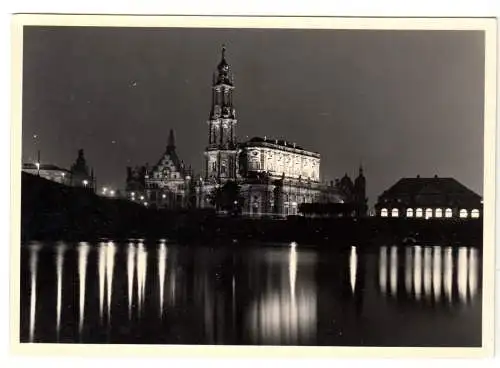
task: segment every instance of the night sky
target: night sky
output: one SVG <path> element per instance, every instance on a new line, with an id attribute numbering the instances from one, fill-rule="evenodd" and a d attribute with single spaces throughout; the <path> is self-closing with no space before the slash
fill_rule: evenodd
<path id="1" fill-rule="evenodd" d="M 321 154 L 321 173 L 325 180 L 339 178 L 346 173 L 355 177 L 361 162 L 364 166 L 371 205 L 379 194 L 402 177 L 433 176 L 453 177 L 481 195 L 483 184 L 484 34 L 478 31 L 386 31 L 316 30 L 173 29 L 62 27 L 25 27 L 24 42 L 23 103 L 23 162 L 34 161 L 39 148 L 42 162 L 69 168 L 76 158 L 78 149 L 83 148 L 89 165 L 94 167 L 99 187 L 106 185 L 120 189 L 125 186 L 126 165 L 155 164 L 164 152 L 170 127 L 175 129 L 178 155 L 198 172 L 202 167 L 202 153 L 207 143 L 207 121 L 210 108 L 212 75 L 220 59 L 221 44 L 226 44 L 228 61 L 236 78 L 234 98 L 238 121 L 237 133 L 240 141 L 256 135 L 285 139 Z"/>

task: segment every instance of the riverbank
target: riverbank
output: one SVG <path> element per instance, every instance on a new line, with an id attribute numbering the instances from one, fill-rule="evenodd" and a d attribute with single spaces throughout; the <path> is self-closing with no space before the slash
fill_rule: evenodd
<path id="1" fill-rule="evenodd" d="M 380 218 L 373 217 L 361 218 L 308 218 L 297 216 L 286 219 L 261 219 L 217 216 L 212 210 L 193 210 L 173 211 L 150 209 L 130 201 L 99 196 L 83 188 L 68 187 L 33 175 L 22 173 L 21 228 L 23 242 L 34 240 L 57 241 L 57 240 L 94 241 L 104 238 L 119 240 L 126 240 L 131 238 L 156 239 L 166 238 L 183 243 L 207 243 L 255 240 L 269 242 L 295 242 L 330 246 L 384 244 L 410 244 L 418 243 L 478 245 L 482 243 L 482 219 L 428 219 Z"/>

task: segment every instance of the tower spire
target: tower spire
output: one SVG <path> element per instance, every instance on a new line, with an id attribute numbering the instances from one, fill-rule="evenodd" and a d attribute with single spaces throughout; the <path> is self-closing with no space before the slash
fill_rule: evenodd
<path id="1" fill-rule="evenodd" d="M 175 141 L 174 130 L 172 129 L 170 129 L 169 134 L 167 145 L 167 149 L 172 151 L 175 150 Z"/>

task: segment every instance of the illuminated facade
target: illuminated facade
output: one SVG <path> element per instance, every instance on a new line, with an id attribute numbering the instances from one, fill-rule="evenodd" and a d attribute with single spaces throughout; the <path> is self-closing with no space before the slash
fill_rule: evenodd
<path id="1" fill-rule="evenodd" d="M 155 166 L 151 167 L 148 165 L 132 168 L 128 166 L 127 173 L 126 194 L 129 199 L 150 207 L 172 209 L 189 207 L 192 190 L 192 176 L 191 169 L 186 167 L 176 154 L 174 132 L 171 130 L 169 135 L 168 142 L 165 152 Z"/>
<path id="2" fill-rule="evenodd" d="M 446 219 L 455 218 L 478 218 L 482 217 L 482 200 L 480 196 L 464 186 L 453 178 L 440 178 L 436 176 L 432 178 L 422 178 L 418 176 L 415 178 L 404 178 L 400 180 L 380 196 L 375 207 L 377 216 L 382 217 L 425 218 L 425 219 L 436 218 L 442 218 Z"/>
<path id="3" fill-rule="evenodd" d="M 300 203 L 326 202 L 341 203 L 362 197 L 365 202 L 365 185 L 357 186 L 358 194 L 341 189 L 336 183 L 325 184 L 320 182 L 320 154 L 305 149 L 296 144 L 282 140 L 256 137 L 244 142 L 237 142 L 236 127 L 236 110 L 233 102 L 234 78 L 225 57 L 225 48 L 223 47 L 221 60 L 213 77 L 211 110 L 208 121 L 208 144 L 204 152 L 205 164 L 204 173 L 201 179 L 196 181 L 197 205 L 201 207 L 210 206 L 210 193 L 218 186 L 230 180 L 238 182 L 244 202 L 243 213 L 249 215 L 297 215 Z"/>

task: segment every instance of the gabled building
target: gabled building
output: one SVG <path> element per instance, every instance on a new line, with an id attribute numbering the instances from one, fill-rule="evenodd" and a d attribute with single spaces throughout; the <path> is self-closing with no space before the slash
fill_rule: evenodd
<path id="1" fill-rule="evenodd" d="M 478 218 L 482 217 L 482 197 L 452 178 L 441 178 L 437 176 L 430 178 L 422 178 L 418 176 L 414 178 L 404 178 L 400 180 L 387 190 L 383 192 L 375 206 L 376 215 L 382 217 L 395 217 L 418 218 Z"/>
<path id="2" fill-rule="evenodd" d="M 189 207 L 192 189 L 192 176 L 191 169 L 185 166 L 183 162 L 179 158 L 176 152 L 174 132 L 170 129 L 166 150 L 156 164 L 152 168 L 147 165 L 134 168 L 128 167 L 127 172 L 126 192 L 129 199 L 140 202 L 147 206 L 171 209 Z"/>

